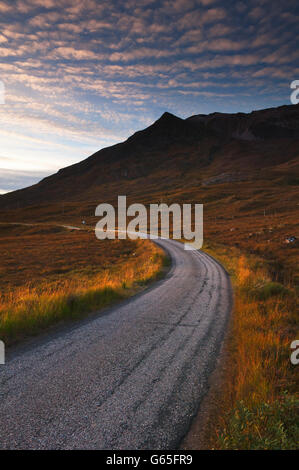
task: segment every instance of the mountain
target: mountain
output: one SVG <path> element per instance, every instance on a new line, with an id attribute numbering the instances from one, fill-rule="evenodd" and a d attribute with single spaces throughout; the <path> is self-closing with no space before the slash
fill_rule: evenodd
<path id="1" fill-rule="evenodd" d="M 239 140 L 260 141 L 287 138 L 293 139 L 298 138 L 299 120 L 299 111 L 298 106 L 290 105 L 292 106 L 284 106 L 258 111 L 254 111 L 249 114 L 241 113 L 233 114 L 217 113 L 213 113 L 209 115 L 199 115 L 188 117 L 187 122 L 196 124 L 205 132 L 209 131 L 213 134 L 216 134 L 224 139 L 234 138 Z"/>
<path id="2" fill-rule="evenodd" d="M 134 134 L 122 143 L 100 150 L 81 162 L 62 169 L 30 187 L 0 196 L 0 211 L 49 205 L 62 202 L 82 204 L 91 201 L 111 200 L 118 194 L 126 194 L 133 197 L 138 195 L 149 201 L 154 193 L 162 197 L 169 193 L 177 191 L 186 197 L 191 187 L 201 190 L 212 186 L 242 182 L 268 180 L 278 183 L 293 178 L 298 171 L 299 160 L 299 104 L 251 112 L 247 114 L 243 113 L 232 114 L 214 113 L 207 115 L 201 114 L 182 119 L 166 112 L 149 127 Z"/>
<path id="3" fill-rule="evenodd" d="M 299 271 L 298 267 L 299 243 L 285 244 L 285 238 L 294 236 L 299 240 L 299 104 L 251 112 L 232 114 L 216 113 L 205 115 L 201 114 L 182 119 L 166 112 L 149 127 L 136 133 L 123 142 L 101 150 L 77 164 L 62 169 L 33 186 L 0 196 L 0 222 L 49 222 L 77 225 L 84 219 L 92 228 L 96 224 L 95 209 L 100 202 L 117 203 L 117 195 L 127 195 L 128 203 L 137 202 L 147 204 L 153 202 L 204 203 L 204 240 L 236 246 L 243 250 L 257 253 L 267 258 L 275 278 L 279 279 L 283 272 L 292 272 L 299 283 Z"/>

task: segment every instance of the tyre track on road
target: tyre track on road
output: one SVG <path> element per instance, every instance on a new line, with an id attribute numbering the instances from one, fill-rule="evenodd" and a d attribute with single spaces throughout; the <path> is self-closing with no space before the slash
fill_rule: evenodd
<path id="1" fill-rule="evenodd" d="M 176 447 L 188 429 L 202 399 L 208 388 L 208 377 L 215 366 L 226 328 L 232 302 L 232 292 L 228 277 L 221 265 L 204 253 L 184 250 L 182 244 L 169 240 L 155 241 L 169 253 L 174 263 L 166 277 L 142 293 L 77 325 L 34 342 L 30 346 L 11 351 L 6 366 L 0 369 L 0 448 L 35 449 L 146 449 L 150 448 L 165 449 Z"/>

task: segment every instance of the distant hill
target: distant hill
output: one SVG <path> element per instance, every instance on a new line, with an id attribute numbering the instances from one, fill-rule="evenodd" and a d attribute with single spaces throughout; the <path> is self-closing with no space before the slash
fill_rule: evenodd
<path id="1" fill-rule="evenodd" d="M 165 113 L 149 127 L 134 134 L 122 143 L 100 150 L 81 162 L 62 169 L 30 187 L 0 196 L 0 210 L 51 204 L 65 201 L 72 202 L 111 199 L 117 194 L 152 196 L 153 192 L 162 195 L 175 189 L 181 192 L 195 186 L 202 188 L 245 181 L 254 181 L 266 178 L 279 182 L 281 178 L 296 182 L 299 166 L 299 104 L 251 112 L 247 114 L 243 113 L 232 114 L 214 113 L 208 115 L 198 114 L 184 120 L 169 113 Z"/>

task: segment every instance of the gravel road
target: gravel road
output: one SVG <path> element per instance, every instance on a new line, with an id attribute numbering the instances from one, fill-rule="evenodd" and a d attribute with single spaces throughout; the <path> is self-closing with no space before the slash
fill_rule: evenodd
<path id="1" fill-rule="evenodd" d="M 188 430 L 192 417 L 196 414 L 202 398 L 207 391 L 209 375 L 216 365 L 232 305 L 232 291 L 228 276 L 222 267 L 210 257 L 202 252 L 184 251 L 182 244 L 169 240 L 157 240 L 158 244 L 168 251 L 172 258 L 172 267 L 166 277 L 135 297 L 71 326 L 62 328 L 32 341 L 28 344 L 8 351 L 5 365 L 0 366 L 0 449 L 176 449 Z"/>

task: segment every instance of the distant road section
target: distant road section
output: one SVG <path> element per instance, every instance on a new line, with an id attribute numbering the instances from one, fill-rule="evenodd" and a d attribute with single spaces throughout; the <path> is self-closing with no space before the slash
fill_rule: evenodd
<path id="1" fill-rule="evenodd" d="M 172 268 L 165 278 L 135 297 L 68 328 L 64 328 L 35 340 L 26 345 L 7 352 L 6 365 L 0 367 L 0 449 L 175 449 L 187 431 L 207 388 L 209 375 L 215 366 L 227 325 L 232 303 L 232 291 L 228 275 L 218 263 L 203 252 L 185 251 L 181 243 L 170 240 L 156 240 L 158 244 L 170 253 L 173 263 Z"/>

